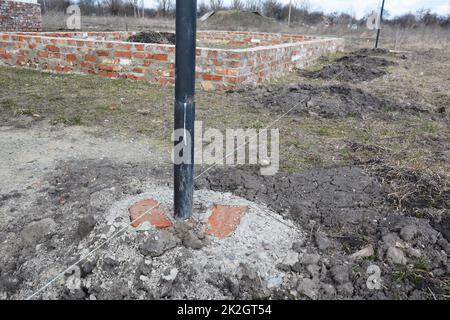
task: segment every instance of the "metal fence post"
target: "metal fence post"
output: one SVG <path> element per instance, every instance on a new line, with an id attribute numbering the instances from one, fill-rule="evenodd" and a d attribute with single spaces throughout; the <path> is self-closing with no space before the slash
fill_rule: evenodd
<path id="1" fill-rule="evenodd" d="M 375 48 L 376 49 L 378 48 L 380 35 L 382 22 L 383 20 L 384 7 L 385 5 L 385 0 L 383 0 L 382 3 L 380 17 L 379 27 L 378 27 L 376 39 Z"/>
<path id="2" fill-rule="evenodd" d="M 174 130 L 183 129 L 185 133 L 184 138 L 188 133 L 191 139 L 187 139 L 182 143 L 188 143 L 186 149 L 191 150 L 191 161 L 187 163 L 174 164 L 174 205 L 175 217 L 179 219 L 188 219 L 192 216 L 193 198 L 194 151 L 194 132 L 195 110 L 195 69 L 196 47 L 196 34 L 197 0 L 176 0 L 176 69 L 174 121 Z"/>

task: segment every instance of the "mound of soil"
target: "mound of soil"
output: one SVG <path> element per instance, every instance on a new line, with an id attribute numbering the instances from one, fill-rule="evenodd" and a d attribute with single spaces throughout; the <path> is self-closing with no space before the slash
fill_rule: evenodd
<path id="1" fill-rule="evenodd" d="M 353 88 L 346 85 L 338 85 L 316 86 L 300 83 L 271 89 L 263 88 L 256 92 L 256 99 L 262 107 L 269 108 L 277 112 L 282 112 L 303 113 L 317 115 L 327 118 L 333 118 L 349 116 L 355 116 L 362 117 L 367 114 L 372 112 L 381 111 L 388 107 L 388 103 L 382 99 L 374 96 L 358 88 Z"/>
<path id="2" fill-rule="evenodd" d="M 287 215 L 302 226 L 308 225 L 310 220 L 320 221 L 324 225 L 331 229 L 340 230 L 348 235 L 355 235 L 358 231 L 357 222 L 361 219 L 378 216 L 381 214 L 378 209 L 384 201 L 381 185 L 374 179 L 365 173 L 360 167 L 341 167 L 326 169 L 315 169 L 300 173 L 290 174 L 282 173 L 272 176 L 261 176 L 258 171 L 251 171 L 242 169 L 212 170 L 202 177 L 196 183 L 197 187 L 209 189 L 216 191 L 230 191 L 239 196 L 254 201 L 261 201 L 277 212 Z M 369 233 L 370 224 L 366 226 L 361 222 L 362 234 L 375 233 L 373 228 Z"/>
<path id="3" fill-rule="evenodd" d="M 225 11 L 219 11 L 215 13 L 205 21 L 199 25 L 214 29 L 235 30 L 260 29 L 266 29 L 277 25 L 276 20 L 266 17 L 254 12 L 247 11 L 231 10 Z"/>
<path id="4" fill-rule="evenodd" d="M 327 80 L 334 79 L 353 82 L 370 81 L 386 74 L 385 68 L 397 64 L 394 62 L 374 55 L 386 54 L 388 51 L 378 50 L 374 50 L 362 49 L 364 50 L 357 51 L 338 59 L 333 63 L 325 66 L 321 69 L 317 71 L 304 72 L 303 75 L 310 78 Z"/>
<path id="5" fill-rule="evenodd" d="M 231 192 L 256 202 L 262 202 L 275 211 L 293 220 L 301 227 L 310 229 L 309 243 L 295 244 L 294 248 L 304 247 L 310 254 L 301 265 L 293 265 L 294 272 L 310 274 L 313 279 L 319 274 L 322 282 L 331 284 L 334 298 L 380 299 L 428 299 L 437 298 L 444 299 L 449 292 L 445 284 L 450 273 L 450 264 L 448 258 L 450 248 L 445 229 L 450 220 L 447 215 L 443 217 L 438 225 L 429 219 L 406 215 L 390 205 L 390 200 L 380 178 L 367 173 L 359 166 L 318 169 L 294 174 L 280 173 L 271 177 L 260 176 L 258 172 L 234 168 L 209 170 L 197 183 L 197 187 Z M 368 290 L 365 274 L 371 265 L 381 268 L 383 290 Z M 318 259 L 322 259 L 318 267 L 313 266 Z M 323 298 L 327 295 L 321 292 L 319 297 Z M 299 290 L 304 289 L 300 280 Z"/>
<path id="6" fill-rule="evenodd" d="M 450 245 L 427 219 L 408 216 L 395 210 L 388 201 L 382 183 L 361 167 L 353 166 L 319 169 L 294 174 L 280 173 L 274 176 L 260 176 L 257 170 L 233 168 L 217 168 L 209 171 L 196 180 L 195 213 L 202 216 L 213 203 L 243 204 L 250 207 L 245 219 L 231 238 L 212 242 L 200 230 L 188 224 L 178 223 L 171 230 L 129 229 L 128 207 L 138 200 L 157 197 L 167 208 L 172 202 L 172 190 L 168 187 L 158 187 L 168 180 L 165 168 L 149 171 L 146 165 L 116 163 L 110 160 L 60 162 L 55 171 L 47 176 L 45 187 L 32 205 L 34 213 L 19 225 L 11 224 L 0 235 L 0 250 L 6 254 L 0 255 L 0 297 L 17 299 L 27 297 L 54 277 L 56 271 L 63 270 L 83 253 L 91 250 L 126 226 L 125 231 L 64 275 L 35 298 L 52 299 L 179 299 L 184 298 L 237 299 L 444 299 L 448 294 L 446 283 L 450 270 L 448 258 Z M 382 286 L 379 290 L 368 289 L 369 267 L 380 267 Z M 6 203 L 17 196 L 12 193 L 1 197 Z"/>
<path id="7" fill-rule="evenodd" d="M 176 37 L 174 33 L 164 32 L 144 31 L 132 36 L 127 39 L 127 41 L 132 42 L 145 43 L 164 44 L 168 44 L 175 45 L 176 41 Z"/>

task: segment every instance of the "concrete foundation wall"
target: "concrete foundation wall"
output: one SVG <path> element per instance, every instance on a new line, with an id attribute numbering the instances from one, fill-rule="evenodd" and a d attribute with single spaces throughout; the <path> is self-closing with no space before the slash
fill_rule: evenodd
<path id="1" fill-rule="evenodd" d="M 45 71 L 82 73 L 98 75 L 113 78 L 123 78 L 135 80 L 143 80 L 163 85 L 175 83 L 175 46 L 170 45 L 121 42 L 135 32 L 85 32 L 33 33 L 0 33 L 0 65 L 31 68 Z M 242 32 L 207 32 L 200 31 L 199 38 L 216 40 L 221 37 L 226 37 L 233 41 L 246 41 L 252 44 L 247 49 L 229 49 L 197 48 L 197 87 L 207 90 L 231 90 L 240 86 L 251 86 L 259 84 L 266 80 L 276 78 L 296 68 L 302 68 L 321 55 L 342 50 L 344 46 L 343 39 L 333 38 L 321 39 L 299 36 Z"/>
<path id="2" fill-rule="evenodd" d="M 0 31 L 40 31 L 42 22 L 40 5 L 31 1 L 30 2 L 22 1 L 0 0 Z"/>

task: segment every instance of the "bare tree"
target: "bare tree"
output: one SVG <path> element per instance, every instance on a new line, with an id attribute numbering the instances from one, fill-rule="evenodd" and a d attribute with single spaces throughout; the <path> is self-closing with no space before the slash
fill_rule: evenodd
<path id="1" fill-rule="evenodd" d="M 163 16 L 167 16 L 167 15 L 173 8 L 173 0 L 157 0 L 157 9 L 159 13 Z"/>
<path id="2" fill-rule="evenodd" d="M 94 13 L 96 9 L 97 5 L 95 0 L 79 0 L 78 3 L 78 4 L 83 15 L 89 15 Z"/>
<path id="3" fill-rule="evenodd" d="M 232 9 L 235 10 L 243 10 L 245 8 L 244 1 L 242 0 L 233 0 L 231 6 Z"/>
<path id="4" fill-rule="evenodd" d="M 138 5 L 139 7 L 138 2 L 140 0 L 128 0 L 128 4 L 133 8 L 133 14 L 135 18 L 139 18 L 140 13 L 139 10 Z"/>
<path id="5" fill-rule="evenodd" d="M 205 3 L 205 0 L 203 0 L 198 2 L 198 8 L 197 13 L 198 11 L 199 16 L 203 16 L 205 14 L 210 11 L 210 10 L 209 6 Z"/>
<path id="6" fill-rule="evenodd" d="M 262 10 L 263 4 L 262 0 L 248 0 L 247 3 L 246 9 L 250 11 L 259 12 L 263 11 Z"/>
<path id="7" fill-rule="evenodd" d="M 220 10 L 224 8 L 224 0 L 210 0 L 210 4 L 211 10 Z"/>
<path id="8" fill-rule="evenodd" d="M 311 8 L 311 4 L 309 0 L 298 0 L 294 2 L 294 7 L 306 12 L 310 12 L 312 7 Z"/>
<path id="9" fill-rule="evenodd" d="M 265 0 L 263 4 L 263 11 L 264 15 L 275 18 L 281 20 L 283 17 L 283 5 L 277 0 Z"/>
<path id="10" fill-rule="evenodd" d="M 121 0 L 103 0 L 104 6 L 108 9 L 110 14 L 114 15 L 118 15 L 123 5 L 123 4 Z"/>

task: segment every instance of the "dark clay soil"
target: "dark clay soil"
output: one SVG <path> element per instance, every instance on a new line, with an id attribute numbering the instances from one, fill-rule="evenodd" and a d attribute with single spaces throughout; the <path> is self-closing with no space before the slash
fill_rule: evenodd
<path id="1" fill-rule="evenodd" d="M 394 62 L 378 56 L 379 55 L 385 55 L 389 52 L 381 50 L 372 50 L 362 49 L 364 50 L 357 51 L 338 59 L 334 63 L 324 66 L 322 69 L 315 71 L 304 72 L 303 75 L 309 78 L 329 80 L 334 79 L 345 81 L 353 82 L 370 81 L 379 77 L 383 76 L 388 73 L 385 71 L 386 67 L 397 65 Z"/>
<path id="2" fill-rule="evenodd" d="M 370 169 L 360 166 L 347 166 L 331 168 L 319 168 L 294 174 L 280 173 L 274 176 L 261 176 L 256 169 L 220 168 L 210 170 L 196 181 L 196 188 L 230 192 L 247 199 L 264 204 L 281 214 L 291 219 L 302 229 L 310 233 L 305 243 L 293 243 L 293 250 L 307 250 L 310 261 L 316 261 L 315 257 L 320 257 L 321 262 L 297 263 L 290 270 L 297 282 L 305 284 L 304 276 L 319 277 L 321 282 L 327 284 L 317 297 L 323 299 L 335 298 L 374 299 L 431 299 L 431 291 L 439 300 L 448 296 L 447 281 L 450 270 L 447 258 L 450 248 L 448 241 L 448 206 L 449 196 L 448 187 L 443 181 L 436 178 L 396 172 L 391 168 Z M 40 216 L 65 228 L 54 230 L 54 234 L 42 243 L 56 257 L 67 257 L 75 254 L 66 252 L 68 247 L 75 248 L 79 241 L 91 232 L 108 204 L 124 196 L 142 193 L 143 181 L 150 177 L 161 184 L 168 180 L 170 170 L 162 169 L 150 172 L 146 166 L 131 164 L 118 164 L 108 161 L 60 162 L 53 174 L 48 177 L 49 187 L 42 189 L 33 207 Z M 4 242 L 6 255 L 0 257 L 0 288 L 11 295 L 22 286 L 25 280 L 34 277 L 28 272 L 20 269 L 21 264 L 40 256 L 34 249 L 12 241 Z M 405 198 L 405 206 L 400 211 L 390 197 L 395 193 L 400 194 L 401 187 L 405 182 L 418 181 L 423 185 L 412 198 Z M 382 271 L 383 288 L 379 290 L 369 290 L 366 283 L 367 277 L 366 270 L 371 265 L 377 265 Z M 82 299 L 93 293 L 100 298 L 108 298 L 109 292 L 93 285 L 90 291 L 79 296 L 59 296 L 68 299 Z M 354 261 L 348 256 L 367 246 L 372 246 L 374 251 L 370 258 Z M 394 247 L 401 250 L 410 263 L 410 267 L 395 265 L 397 257 L 386 253 Z M 272 294 L 272 298 L 290 298 L 290 286 L 282 287 Z M 1 233 L 12 235 L 22 234 L 20 225 L 11 224 Z M 3 205 L 22 197 L 18 192 L 1 196 Z M 81 269 L 83 278 L 99 266 L 82 264 Z M 138 295 L 131 289 L 126 296 L 132 298 Z M 441 193 L 427 192 L 440 187 Z M 285 270 L 286 266 L 280 264 L 279 268 Z M 185 290 L 175 286 L 172 290 Z M 108 264 L 107 257 L 101 264 Z"/>
<path id="3" fill-rule="evenodd" d="M 130 37 L 127 41 L 132 42 L 145 43 L 164 44 L 168 44 L 175 45 L 176 38 L 174 33 L 163 32 L 145 31 L 146 32 L 141 32 L 137 34 Z"/>
<path id="4" fill-rule="evenodd" d="M 278 113 L 282 113 L 289 112 L 293 114 L 304 114 L 317 115 L 326 118 L 336 118 L 348 116 L 353 116 L 362 117 L 367 114 L 374 112 L 380 112 L 391 107 L 390 103 L 382 99 L 368 93 L 358 88 L 354 88 L 344 84 L 336 85 L 315 86 L 303 83 L 297 83 L 287 86 L 283 86 L 276 88 L 261 88 L 255 91 L 250 92 L 252 97 L 258 102 L 258 107 L 269 108 Z"/>
<path id="5" fill-rule="evenodd" d="M 233 168 L 211 170 L 196 183 L 198 188 L 205 188 L 224 192 L 228 191 L 250 200 L 263 203 L 272 209 L 288 217 L 304 228 L 310 228 L 310 243 L 304 244 L 312 254 L 319 252 L 327 256 L 326 270 L 321 269 L 323 280 L 337 286 L 338 296 L 368 299 L 431 299 L 430 292 L 440 298 L 445 298 L 448 294 L 447 283 L 450 266 L 446 257 L 450 249 L 449 240 L 449 207 L 450 195 L 448 186 L 438 177 L 423 177 L 415 173 L 409 173 L 410 180 L 420 182 L 423 187 L 417 189 L 413 195 L 405 197 L 405 207 L 400 211 L 392 200 L 393 193 L 401 194 L 406 173 L 395 173 L 393 168 L 381 168 L 375 169 L 356 166 L 317 169 L 295 174 L 280 173 L 274 176 L 263 177 L 256 171 Z M 362 275 L 370 264 L 378 266 L 382 269 L 384 290 L 374 291 L 368 290 Z M 369 246 L 375 250 L 370 260 L 349 260 L 349 255 Z M 408 266 L 397 265 L 397 245 L 400 249 L 400 257 L 405 256 L 409 262 Z M 339 273 L 349 276 L 352 285 L 340 286 Z M 294 266 L 300 272 L 306 266 Z M 432 192 L 438 187 L 440 192 Z"/>

